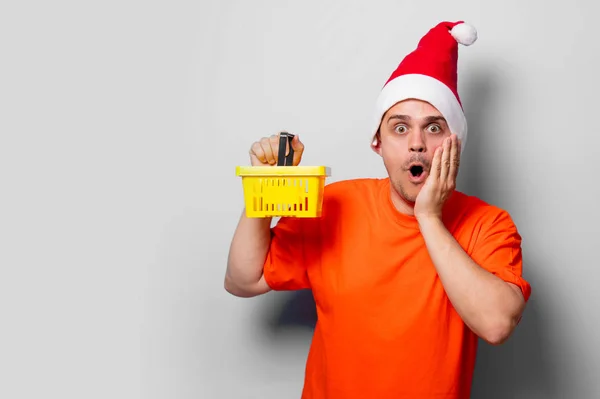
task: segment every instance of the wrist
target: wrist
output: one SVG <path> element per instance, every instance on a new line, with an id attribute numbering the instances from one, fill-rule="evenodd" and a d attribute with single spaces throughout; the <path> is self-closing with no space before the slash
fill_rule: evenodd
<path id="1" fill-rule="evenodd" d="M 415 216 L 420 226 L 421 225 L 433 225 L 437 224 L 442 223 L 442 219 L 441 215 L 435 214 L 415 214 Z"/>
<path id="2" fill-rule="evenodd" d="M 437 236 L 443 232 L 446 228 L 442 220 L 441 216 L 435 215 L 422 215 L 417 218 L 418 225 L 422 235 L 426 238 L 432 236 Z"/>

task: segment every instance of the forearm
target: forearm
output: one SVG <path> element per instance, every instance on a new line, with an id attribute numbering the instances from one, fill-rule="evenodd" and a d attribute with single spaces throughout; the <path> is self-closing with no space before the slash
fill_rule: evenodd
<path id="1" fill-rule="evenodd" d="M 240 219 L 232 240 L 229 252 L 225 281 L 225 289 L 233 295 L 244 297 L 250 297 L 265 293 L 270 290 L 263 277 L 263 267 L 269 248 L 271 237 L 270 225 L 271 223 L 271 218 L 247 218 L 244 211 Z"/>
<path id="2" fill-rule="evenodd" d="M 507 283 L 478 265 L 464 250 L 445 227 L 440 219 L 434 218 L 426 218 L 419 220 L 420 227 L 426 243 L 427 248 L 449 299 L 467 326 L 480 337 L 492 344 L 500 344 L 511 334 L 518 321 L 525 305 L 522 296 Z"/>

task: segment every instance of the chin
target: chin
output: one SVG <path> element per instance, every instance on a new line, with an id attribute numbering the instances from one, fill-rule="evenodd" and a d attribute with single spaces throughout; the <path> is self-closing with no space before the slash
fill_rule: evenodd
<path id="1" fill-rule="evenodd" d="M 404 184 L 398 182 L 394 182 L 393 185 L 394 189 L 401 199 L 408 203 L 413 204 L 415 203 L 417 196 L 421 190 L 421 186 L 415 187 L 413 183 L 408 182 Z"/>

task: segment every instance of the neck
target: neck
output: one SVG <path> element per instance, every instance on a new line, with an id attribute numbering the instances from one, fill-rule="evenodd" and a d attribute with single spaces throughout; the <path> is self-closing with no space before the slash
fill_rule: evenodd
<path id="1" fill-rule="evenodd" d="M 391 200 L 396 209 L 401 213 L 405 214 L 409 216 L 414 216 L 414 207 L 415 203 L 407 200 L 397 192 L 390 183 L 390 190 Z"/>

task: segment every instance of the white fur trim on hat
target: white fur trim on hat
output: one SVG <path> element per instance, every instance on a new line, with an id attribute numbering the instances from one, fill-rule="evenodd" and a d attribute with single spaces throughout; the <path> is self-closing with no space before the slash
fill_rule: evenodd
<path id="1" fill-rule="evenodd" d="M 375 136 L 382 120 L 383 115 L 398 102 L 408 99 L 416 99 L 428 102 L 433 106 L 443 115 L 447 122 L 451 132 L 457 135 L 460 140 L 462 145 L 461 150 L 464 149 L 467 137 L 467 122 L 460 104 L 452 91 L 444 84 L 438 80 L 429 76 L 420 74 L 408 74 L 399 76 L 391 81 L 383 88 L 378 97 L 376 104 L 375 120 L 373 121 L 371 141 L 374 145 Z"/>

